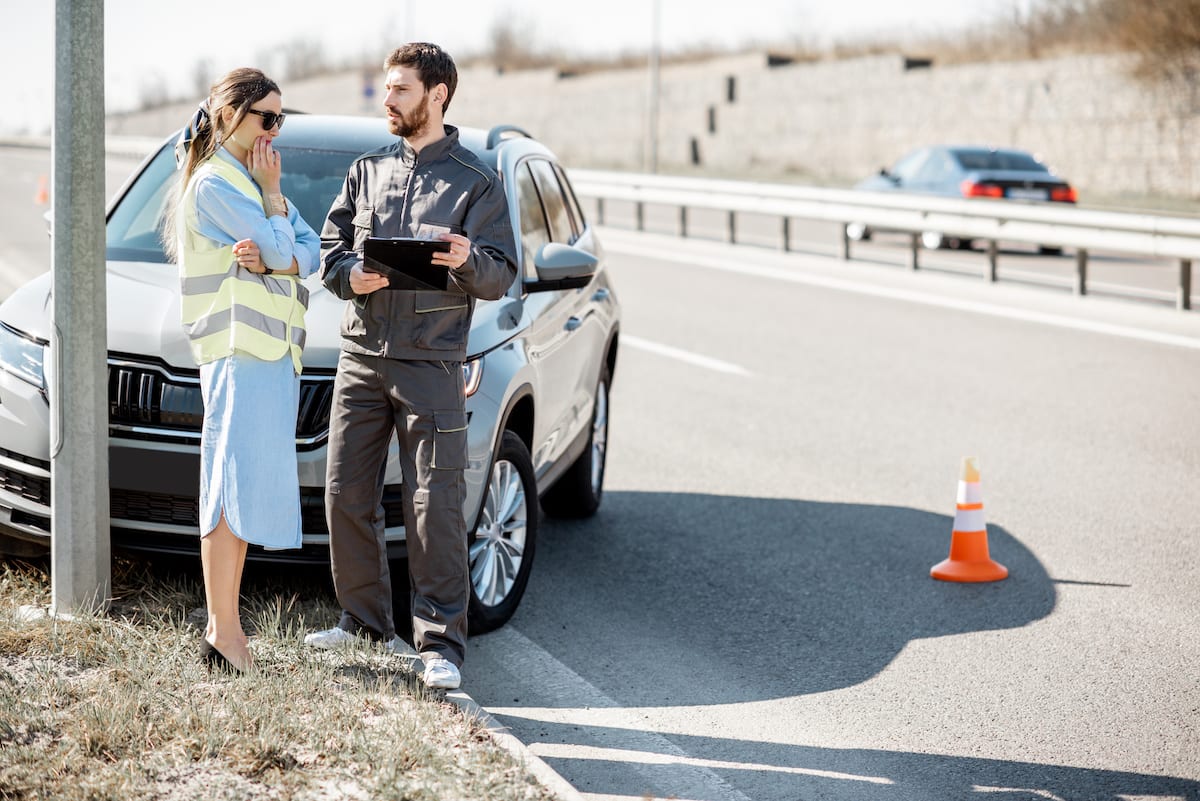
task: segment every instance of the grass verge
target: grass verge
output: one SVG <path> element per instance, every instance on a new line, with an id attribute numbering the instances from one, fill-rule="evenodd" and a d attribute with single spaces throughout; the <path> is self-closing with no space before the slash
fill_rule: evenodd
<path id="1" fill-rule="evenodd" d="M 311 576 L 247 580 L 242 614 L 257 662 L 256 670 L 242 677 L 211 673 L 196 659 L 204 606 L 198 575 L 171 575 L 145 563 L 114 561 L 114 602 L 106 615 L 25 620 L 21 606 L 45 607 L 51 596 L 45 565 L 0 561 L 0 799 L 86 801 L 157 799 L 404 799 L 415 801 L 450 799 L 515 799 L 549 801 L 554 797 L 491 739 L 479 721 L 464 716 L 443 694 L 426 690 L 407 660 L 373 649 L 318 653 L 302 646 L 303 632 L 335 621 L 337 612 L 327 590 L 315 590 Z"/>

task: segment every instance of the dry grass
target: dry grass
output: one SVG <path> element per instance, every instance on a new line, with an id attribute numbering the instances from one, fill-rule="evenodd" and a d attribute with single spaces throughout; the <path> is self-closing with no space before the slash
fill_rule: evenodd
<path id="1" fill-rule="evenodd" d="M 313 593 L 311 578 L 258 581 L 248 588 L 243 616 L 253 637 L 257 669 L 244 677 L 209 673 L 196 659 L 199 635 L 193 610 L 202 606 L 202 593 L 194 577 L 162 577 L 143 564 L 117 562 L 114 573 L 116 600 L 108 614 L 71 620 L 21 620 L 20 606 L 47 604 L 50 581 L 41 566 L 0 562 L 0 799 L 84 801 L 159 799 L 429 799 L 548 799 L 552 796 L 491 740 L 478 721 L 467 718 L 440 694 L 426 690 L 404 659 L 378 651 L 314 652 L 301 646 L 303 632 L 334 619 L 335 611 L 326 592 Z"/>

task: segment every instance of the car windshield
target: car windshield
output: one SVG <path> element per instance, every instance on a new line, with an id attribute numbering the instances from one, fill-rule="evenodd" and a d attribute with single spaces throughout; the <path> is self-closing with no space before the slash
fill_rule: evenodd
<path id="1" fill-rule="evenodd" d="M 1032 171 L 1037 172 L 1048 172 L 1047 168 L 1028 154 L 1019 152 L 1007 151 L 972 150 L 953 151 L 954 156 L 964 170 Z"/>
<path id="2" fill-rule="evenodd" d="M 125 194 L 110 215 L 106 230 L 107 259 L 114 260 L 167 263 L 159 237 L 161 220 L 177 176 L 172 145 L 165 145 Z M 360 154 L 356 152 L 290 147 L 279 147 L 285 167 L 282 178 L 282 190 L 306 222 L 319 232 L 333 200 L 341 187 L 350 164 Z"/>

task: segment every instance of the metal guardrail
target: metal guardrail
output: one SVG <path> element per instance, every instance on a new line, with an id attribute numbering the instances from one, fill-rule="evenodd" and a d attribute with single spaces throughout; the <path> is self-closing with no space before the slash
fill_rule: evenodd
<path id="1" fill-rule="evenodd" d="M 850 224 L 862 224 L 875 229 L 909 233 L 908 267 L 919 269 L 920 235 L 925 232 L 988 242 L 986 280 L 996 282 L 1000 240 L 1043 246 L 1074 248 L 1076 255 L 1073 288 L 1076 294 L 1087 294 L 1088 251 L 1107 250 L 1179 261 L 1176 307 L 1185 310 L 1191 308 L 1192 262 L 1200 258 L 1200 219 L 1086 210 L 1073 207 L 1028 202 L 946 198 L 733 181 L 584 170 L 569 171 L 576 194 L 596 200 L 598 220 L 603 225 L 606 200 L 633 202 L 638 230 L 644 230 L 644 206 L 650 204 L 679 207 L 680 235 L 687 236 L 689 207 L 726 211 L 728 241 L 737 242 L 737 214 L 748 213 L 780 217 L 783 250 L 791 250 L 791 219 L 805 219 L 841 223 L 841 258 L 851 258 Z"/>

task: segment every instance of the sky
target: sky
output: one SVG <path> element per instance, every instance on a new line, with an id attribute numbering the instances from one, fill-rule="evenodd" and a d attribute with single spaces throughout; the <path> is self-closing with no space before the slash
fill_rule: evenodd
<path id="1" fill-rule="evenodd" d="M 451 0 L 417 3 L 412 0 L 287 0 L 208 0 L 187 4 L 171 0 L 107 0 L 104 4 L 105 101 L 109 111 L 127 110 L 155 89 L 185 95 L 197 85 L 197 74 L 208 74 L 208 82 L 235 66 L 257 66 L 283 83 L 286 47 L 303 41 L 321 49 L 331 62 L 352 59 L 380 60 L 390 49 L 405 41 L 433 41 L 459 57 L 484 51 L 498 19 L 528 32 L 533 46 L 592 56 L 648 51 L 653 40 L 655 5 L 659 6 L 659 42 L 665 54 L 707 45 L 736 49 L 748 44 L 819 45 L 875 35 L 897 36 L 944 33 L 1027 6 L 1028 0 L 833 0 L 610 0 L 590 5 L 566 0 Z M 52 124 L 54 74 L 54 20 L 56 0 L 0 0 L 0 114 L 0 134 L 47 132 Z M 590 7 L 594 19 L 578 19 Z"/>

